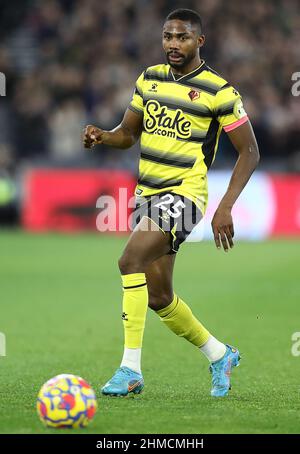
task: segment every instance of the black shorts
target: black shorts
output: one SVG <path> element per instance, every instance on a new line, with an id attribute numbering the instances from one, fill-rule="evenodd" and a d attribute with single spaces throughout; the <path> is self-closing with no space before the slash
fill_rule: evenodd
<path id="1" fill-rule="evenodd" d="M 164 233 L 171 232 L 171 241 L 169 254 L 177 253 L 179 248 L 180 244 L 184 242 L 187 237 L 202 218 L 202 213 L 195 203 L 183 196 L 172 192 L 165 192 L 149 197 L 136 196 L 135 208 L 132 217 L 133 221 L 132 226 L 133 230 L 139 223 L 143 216 L 150 218 Z"/>

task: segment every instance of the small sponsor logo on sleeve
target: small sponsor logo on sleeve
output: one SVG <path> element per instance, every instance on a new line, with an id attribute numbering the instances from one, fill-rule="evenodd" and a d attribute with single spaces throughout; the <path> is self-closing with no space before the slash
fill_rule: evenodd
<path id="1" fill-rule="evenodd" d="M 247 115 L 243 106 L 241 99 L 239 99 L 235 102 L 234 107 L 234 114 L 237 119 L 240 119 Z"/>

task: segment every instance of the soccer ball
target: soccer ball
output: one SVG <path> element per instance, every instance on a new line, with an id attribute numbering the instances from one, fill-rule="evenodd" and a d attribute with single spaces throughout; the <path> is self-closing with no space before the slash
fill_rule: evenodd
<path id="1" fill-rule="evenodd" d="M 86 427 L 93 418 L 97 409 L 97 403 L 94 391 L 86 381 L 80 377 L 70 374 L 61 374 L 47 381 L 42 387 L 39 392 L 37 402 L 37 411 L 40 419 L 46 426 L 54 428 L 71 428 Z"/>

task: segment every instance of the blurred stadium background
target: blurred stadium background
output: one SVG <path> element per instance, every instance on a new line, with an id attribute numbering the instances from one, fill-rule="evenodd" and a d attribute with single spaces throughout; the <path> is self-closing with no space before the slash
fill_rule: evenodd
<path id="1" fill-rule="evenodd" d="M 114 195 L 118 203 L 118 187 L 126 187 L 130 196 L 135 186 L 139 153 L 138 145 L 127 151 L 99 148 L 91 152 L 82 149 L 81 131 L 88 122 L 111 129 L 120 121 L 131 97 L 136 78 L 145 67 L 164 61 L 161 46 L 161 28 L 165 16 L 176 7 L 191 7 L 203 16 L 206 43 L 202 55 L 209 65 L 219 72 L 241 92 L 260 146 L 261 158 L 259 168 L 234 208 L 235 231 L 243 241 L 228 255 L 215 250 L 212 243 L 183 245 L 175 271 L 176 287 L 195 312 L 220 339 L 236 343 L 244 354 L 243 365 L 235 375 L 232 394 L 226 403 L 212 402 L 208 394 L 210 380 L 206 362 L 198 360 L 198 353 L 162 329 L 154 314 L 149 313 L 145 338 L 144 371 L 147 385 L 145 395 L 139 401 L 101 400 L 96 423 L 88 431 L 99 433 L 237 433 L 299 433 L 299 358 L 291 354 L 291 334 L 299 332 L 300 160 L 300 96 L 292 96 L 292 74 L 300 71 L 300 0 L 203 0 L 199 1 L 153 0 L 12 0 L 0 1 L 0 72 L 6 75 L 6 96 L 0 96 L 0 229 L 0 329 L 7 337 L 7 353 L 0 378 L 0 432 L 45 433 L 34 412 L 34 403 L 41 384 L 58 373 L 69 372 L 82 375 L 97 389 L 110 376 L 120 357 L 122 349 L 122 324 L 120 316 L 121 289 L 117 262 L 127 237 L 112 234 L 108 237 L 96 230 L 97 200 L 100 195 Z M 209 174 L 209 203 L 203 237 L 212 240 L 209 220 L 226 187 L 236 155 L 224 133 L 221 138 L 217 158 Z M 191 239 L 203 234 L 196 231 Z M 195 376 L 200 378 L 195 389 Z"/>
<path id="2" fill-rule="evenodd" d="M 0 98 L 0 223 L 21 225 L 30 230 L 49 230 L 95 229 L 96 198 L 103 193 L 113 194 L 123 177 L 128 182 L 124 185 L 132 192 L 136 177 L 139 149 L 138 144 L 129 151 L 108 150 L 103 147 L 90 153 L 83 150 L 80 135 L 85 124 L 94 123 L 106 129 L 114 127 L 121 119 L 130 99 L 136 78 L 145 67 L 164 61 L 161 46 L 161 27 L 166 13 L 184 3 L 170 0 L 113 0 L 108 8 L 105 2 L 94 0 L 51 0 L 45 1 L 15 0 L 11 2 L 1 2 L 0 31 L 0 70 L 6 77 L 6 96 Z M 203 58 L 234 85 L 243 95 L 245 106 L 253 124 L 262 155 L 259 171 L 236 208 L 237 233 L 244 238 L 261 238 L 272 235 L 300 235 L 300 98 L 292 95 L 292 74 L 300 69 L 299 37 L 300 23 L 300 8 L 298 0 L 253 0 L 250 4 L 246 2 L 214 0 L 188 1 L 183 6 L 197 9 L 203 17 L 206 44 L 203 50 Z M 223 172 L 231 168 L 235 158 L 235 154 L 224 133 L 221 139 L 216 161 L 211 172 L 209 216 L 230 176 Z M 101 173 L 104 168 L 110 173 Z"/>

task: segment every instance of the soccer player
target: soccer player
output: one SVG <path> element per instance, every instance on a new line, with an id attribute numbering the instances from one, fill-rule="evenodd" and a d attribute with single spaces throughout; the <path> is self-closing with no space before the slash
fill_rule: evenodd
<path id="1" fill-rule="evenodd" d="M 233 206 L 259 161 L 259 152 L 251 125 L 243 106 L 240 94 L 222 77 L 208 66 L 200 57 L 200 49 L 205 42 L 200 15 L 190 9 L 178 9 L 169 14 L 163 26 L 162 42 L 168 64 L 161 64 L 147 68 L 137 80 L 132 100 L 120 125 L 108 132 L 92 125 L 86 126 L 84 134 L 84 146 L 90 148 L 98 143 L 120 148 L 129 148 L 140 139 L 141 149 L 138 184 L 135 191 L 136 205 L 133 230 L 119 262 L 123 286 L 123 321 L 125 336 L 124 354 L 120 366 L 109 381 L 101 388 L 104 395 L 122 396 L 143 391 L 144 383 L 141 368 L 141 350 L 147 307 L 155 311 L 166 327 L 198 348 L 209 359 L 212 378 L 211 395 L 217 397 L 226 396 L 230 388 L 230 375 L 232 368 L 238 365 L 240 357 L 237 349 L 218 340 L 197 319 L 188 306 L 173 290 L 172 277 L 175 260 L 179 247 L 204 214 L 207 202 L 207 172 L 214 159 L 221 130 L 225 131 L 238 153 L 237 159 L 229 185 L 213 217 L 212 226 L 216 247 L 227 251 L 233 247 L 234 228 L 231 212 Z"/>

